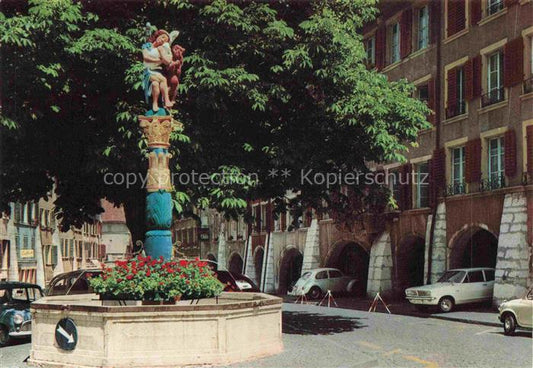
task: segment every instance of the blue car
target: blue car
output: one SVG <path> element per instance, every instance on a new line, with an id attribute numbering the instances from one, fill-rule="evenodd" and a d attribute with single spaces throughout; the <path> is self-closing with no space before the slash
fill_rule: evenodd
<path id="1" fill-rule="evenodd" d="M 42 290 L 38 285 L 28 283 L 16 282 L 0 282 L 0 347 L 7 345 L 12 338 L 22 338 L 31 336 L 31 324 L 30 303 L 44 296 Z"/>

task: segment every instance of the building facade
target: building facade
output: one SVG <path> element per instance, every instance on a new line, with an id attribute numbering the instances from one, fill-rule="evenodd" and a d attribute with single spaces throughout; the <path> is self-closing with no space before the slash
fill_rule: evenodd
<path id="1" fill-rule="evenodd" d="M 66 232 L 60 231 L 60 224 L 54 215 L 53 196 L 46 200 L 42 199 L 37 202 L 15 203 L 10 204 L 10 214 L 4 213 L 0 221 L 0 280 L 17 281 L 36 283 L 44 288 L 52 277 L 58 274 L 81 268 L 93 268 L 98 266 L 101 258 L 101 236 L 102 226 L 98 216 L 92 224 L 85 223 L 81 228 L 72 228 Z"/>
<path id="2" fill-rule="evenodd" d="M 494 303 L 520 295 L 533 281 L 532 245 L 533 239 L 533 63 L 533 5 L 531 0 L 453 0 L 381 1 L 378 19 L 362 29 L 369 67 L 384 73 L 391 82 L 406 78 L 416 86 L 415 97 L 427 102 L 432 111 L 428 118 L 432 128 L 419 132 L 418 145 L 407 152 L 407 163 L 388 162 L 373 168 L 397 179 L 389 185 L 399 208 L 366 219 L 353 229 L 341 229 L 327 216 L 320 218 L 304 213 L 297 227 L 287 225 L 295 222 L 286 214 L 274 219 L 269 202 L 253 202 L 251 211 L 256 223 L 248 229 L 245 246 L 241 253 L 242 269 L 258 283 L 264 291 L 285 293 L 298 276 L 307 269 L 323 266 L 337 267 L 359 279 L 357 290 L 360 295 L 380 293 L 401 297 L 407 287 L 436 282 L 445 270 L 453 268 L 487 266 L 495 268 Z"/>
<path id="3" fill-rule="evenodd" d="M 107 262 L 112 262 L 118 259 L 125 259 L 132 248 L 131 234 L 127 226 L 123 207 L 115 207 L 113 204 L 106 200 L 102 200 L 102 206 L 105 210 L 101 215 L 102 228 L 101 235 L 101 242 L 102 246 L 100 250 L 100 257 L 104 259 Z"/>

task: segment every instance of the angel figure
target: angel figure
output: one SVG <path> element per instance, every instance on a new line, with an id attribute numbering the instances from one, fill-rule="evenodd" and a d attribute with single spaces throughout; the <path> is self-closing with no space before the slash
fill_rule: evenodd
<path id="1" fill-rule="evenodd" d="M 149 37 L 148 42 L 143 45 L 142 49 L 144 69 L 143 88 L 147 103 L 152 96 L 152 109 L 155 114 L 159 109 L 159 99 L 161 94 L 165 108 L 171 108 L 174 104 L 174 100 L 170 98 L 169 92 L 169 84 L 165 75 L 167 67 L 172 63 L 173 59 L 172 51 L 170 46 L 180 32 L 173 30 L 170 34 L 166 31 L 161 29 L 156 31 Z"/>

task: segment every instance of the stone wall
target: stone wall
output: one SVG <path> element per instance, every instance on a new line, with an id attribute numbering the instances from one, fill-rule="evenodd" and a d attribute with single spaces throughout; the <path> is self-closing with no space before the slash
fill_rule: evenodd
<path id="1" fill-rule="evenodd" d="M 496 268 L 496 273 L 493 302 L 496 306 L 505 299 L 511 299 L 519 297 L 523 294 L 526 288 L 529 275 L 530 246 L 527 241 L 528 232 L 527 223 L 527 204 L 525 192 L 514 193 L 506 194 L 503 207 L 503 213 L 501 219 Z"/>
<path id="2" fill-rule="evenodd" d="M 431 254 L 431 272 L 430 277 L 431 283 L 435 283 L 446 270 L 447 258 L 447 249 L 446 218 L 446 205 L 444 201 L 438 204 L 435 220 L 433 243 Z"/>
<path id="3" fill-rule="evenodd" d="M 385 231 L 376 241 L 372 247 L 370 253 L 367 289 L 367 296 L 374 297 L 378 291 L 382 295 L 392 292 L 392 278 L 391 280 L 393 262 L 391 252 L 391 239 L 389 231 Z"/>

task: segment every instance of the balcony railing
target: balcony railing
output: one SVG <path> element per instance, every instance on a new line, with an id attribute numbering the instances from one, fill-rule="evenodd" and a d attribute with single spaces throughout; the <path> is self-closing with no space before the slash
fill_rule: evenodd
<path id="1" fill-rule="evenodd" d="M 480 191 L 489 191 L 497 189 L 504 188 L 506 183 L 505 182 L 505 176 L 503 173 L 497 176 L 492 176 L 489 178 L 482 179 L 480 183 Z"/>
<path id="2" fill-rule="evenodd" d="M 446 196 L 451 196 L 463 194 L 466 194 L 466 187 L 465 183 L 453 183 L 455 184 L 448 185 L 446 189 Z"/>
<path id="3" fill-rule="evenodd" d="M 533 76 L 529 77 L 531 78 L 526 79 L 523 83 L 523 90 L 524 94 L 526 94 L 532 92 L 533 92 Z"/>
<path id="4" fill-rule="evenodd" d="M 454 105 L 446 108 L 446 118 L 449 119 L 466 113 L 466 105 L 464 101 L 456 101 L 458 102 Z"/>
<path id="5" fill-rule="evenodd" d="M 496 2 L 491 5 L 490 4 L 487 8 L 487 14 L 490 15 L 494 14 L 503 9 L 503 0 Z"/>
<path id="6" fill-rule="evenodd" d="M 482 102 L 482 107 L 485 107 L 496 103 L 504 100 L 505 98 L 504 88 L 500 87 L 492 90 L 486 94 L 482 95 L 481 104 Z"/>

